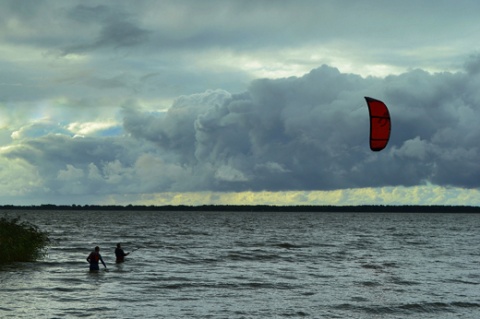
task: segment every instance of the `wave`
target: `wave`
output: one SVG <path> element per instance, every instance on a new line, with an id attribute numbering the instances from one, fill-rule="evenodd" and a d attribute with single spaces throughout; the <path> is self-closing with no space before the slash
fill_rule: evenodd
<path id="1" fill-rule="evenodd" d="M 480 303 L 470 302 L 460 302 L 455 301 L 451 302 L 433 302 L 413 303 L 401 304 L 389 306 L 378 306 L 374 305 L 366 306 L 360 306 L 353 304 L 346 303 L 335 306 L 332 308 L 339 310 L 360 311 L 372 314 L 398 314 L 433 313 L 454 313 L 465 308 L 480 308 Z"/>
<path id="2" fill-rule="evenodd" d="M 283 282 L 264 282 L 260 281 L 242 282 L 193 282 L 189 281 L 189 282 L 161 283 L 155 282 L 149 287 L 156 290 L 169 289 L 176 290 L 191 289 L 195 290 L 200 289 L 222 289 L 226 291 L 249 290 L 271 289 L 278 290 L 289 290 L 301 288 L 300 286 Z"/>
<path id="3" fill-rule="evenodd" d="M 283 256 L 280 254 L 275 253 L 263 250 L 255 250 L 251 251 L 245 251 L 247 252 L 241 251 L 229 252 L 227 258 L 234 261 L 266 261 L 277 260 L 281 259 L 286 260 L 286 259 L 290 260 L 293 258 Z"/>

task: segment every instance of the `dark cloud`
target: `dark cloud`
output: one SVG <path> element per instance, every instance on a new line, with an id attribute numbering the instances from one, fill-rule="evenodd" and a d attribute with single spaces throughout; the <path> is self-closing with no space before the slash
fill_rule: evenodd
<path id="1" fill-rule="evenodd" d="M 465 1 L 468 5 L 442 2 L 432 11 L 430 7 L 407 2 L 384 5 L 375 0 L 354 4 L 349 1 L 281 1 L 274 4 L 270 1 L 117 1 L 113 2 L 83 1 L 5 1 L 0 12 L 0 37 L 2 41 L 0 85 L 0 105 L 2 109 L 2 159 L 16 159 L 8 163 L 27 163 L 49 192 L 65 194 L 161 192 L 165 191 L 322 190 L 432 183 L 445 186 L 478 187 L 480 170 L 477 164 L 480 129 L 476 122 L 479 117 L 480 56 L 474 54 L 465 62 L 463 72 L 428 73 L 432 70 L 458 70 L 464 60 L 459 58 L 477 49 L 472 44 L 480 29 L 476 25 L 479 2 Z M 373 154 L 368 147 L 368 115 L 363 96 L 382 99 L 389 105 L 393 119 L 392 140 L 383 152 Z M 84 139 L 71 137 L 81 133 L 82 124 L 118 122 L 119 105 L 123 105 L 124 131 L 113 124 Z M 300 77 L 250 80 L 259 76 L 279 77 L 285 74 L 300 74 L 323 63 L 340 67 L 321 66 Z M 348 74 L 345 70 L 366 74 L 405 73 L 379 78 Z M 443 23 L 453 16 L 462 16 L 451 23 Z"/>
<path id="2" fill-rule="evenodd" d="M 430 182 L 448 186 L 478 187 L 480 170 L 477 164 L 480 128 L 474 123 L 480 112 L 477 102 L 479 94 L 468 82 L 479 80 L 467 73 L 447 73 L 431 74 L 418 70 L 385 78 L 363 78 L 349 74 L 343 74 L 333 68 L 323 66 L 300 78 L 254 81 L 246 93 L 228 97 L 220 92 L 210 92 L 174 106 L 164 117 L 154 117 L 140 113 L 126 115 L 124 127 L 136 137 L 153 141 L 165 151 L 175 153 L 182 163 L 187 163 L 197 170 L 210 171 L 204 186 L 216 190 L 302 190 L 401 185 L 410 186 Z M 386 150 L 373 154 L 368 148 L 368 113 L 363 101 L 365 95 L 381 98 L 390 106 L 393 122 L 392 140 Z"/>
<path id="3" fill-rule="evenodd" d="M 480 73 L 480 54 L 475 54 L 470 56 L 469 57 L 465 63 L 465 67 L 466 71 L 472 74 L 475 74 Z"/>
<path id="4" fill-rule="evenodd" d="M 115 20 L 107 22 L 100 30 L 99 33 L 92 42 L 82 43 L 68 46 L 63 50 L 63 54 L 66 55 L 74 53 L 78 53 L 82 54 L 96 49 L 107 48 L 119 49 L 124 48 L 133 47 L 146 41 L 150 32 L 137 26 L 131 22 Z"/>
<path id="5" fill-rule="evenodd" d="M 99 5 L 89 6 L 82 4 L 80 4 L 70 9 L 68 16 L 72 19 L 78 22 L 83 23 L 101 23 L 107 19 L 111 19 L 115 16 L 115 12 L 111 12 L 113 11 L 108 6 L 104 5 Z"/>
<path id="6" fill-rule="evenodd" d="M 130 135 L 105 138 L 72 138 L 60 130 L 54 135 L 43 133 L 49 127 L 36 125 L 18 131 L 15 145 L 3 153 L 8 158 L 20 158 L 34 166 L 45 181 L 45 186 L 54 193 L 69 193 L 68 184 L 77 181 L 74 193 L 131 193 L 171 191 L 320 190 L 391 186 L 411 186 L 429 183 L 440 185 L 473 188 L 480 186 L 479 146 L 480 128 L 476 122 L 480 115 L 480 94 L 473 83 L 478 83 L 480 76 L 468 72 L 432 74 L 419 70 L 385 78 L 368 78 L 342 73 L 333 67 L 323 66 L 303 76 L 272 80 L 264 79 L 253 81 L 248 90 L 241 94 L 232 94 L 222 90 L 214 90 L 178 98 L 167 112 L 141 112 L 133 100 L 123 109 L 124 129 Z M 368 145 L 369 123 L 364 96 L 371 96 L 385 101 L 390 108 L 392 119 L 392 137 L 386 149 L 380 152 L 371 152 Z M 39 132 L 44 135 L 35 139 Z"/>
<path id="7" fill-rule="evenodd" d="M 35 17 L 38 12 L 38 10 L 46 5 L 46 0 L 38 0 L 40 1 L 32 0 L 19 1 L 11 0 L 3 0 L 2 3 L 2 8 L 9 14 L 21 18 L 31 19 Z"/>
<path id="8" fill-rule="evenodd" d="M 136 18 L 134 13 L 128 13 L 123 3 L 114 6 L 100 5 L 90 5 L 80 4 L 70 8 L 66 17 L 72 20 L 72 25 L 79 27 L 81 37 L 70 39 L 67 45 L 62 44 L 62 55 L 77 54 L 83 54 L 100 49 L 114 50 L 138 46 L 145 42 L 151 32 L 141 27 Z"/>
<path id="9" fill-rule="evenodd" d="M 202 94 L 197 94 L 190 96 L 184 96 L 177 99 L 166 114 L 162 114 L 154 116 L 137 111 L 133 108 L 125 108 L 124 126 L 134 137 L 145 139 L 154 143 L 159 146 L 172 152 L 180 163 L 191 165 L 195 163 L 195 152 L 196 136 L 195 121 L 206 114 L 210 108 L 219 108 L 230 96 L 229 92 L 219 90 L 215 91 L 208 91 Z"/>

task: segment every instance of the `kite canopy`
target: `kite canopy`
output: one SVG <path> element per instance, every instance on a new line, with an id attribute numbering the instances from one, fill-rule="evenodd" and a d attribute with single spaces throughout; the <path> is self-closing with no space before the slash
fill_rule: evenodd
<path id="1" fill-rule="evenodd" d="M 374 99 L 369 97 L 365 97 L 369 109 L 370 119 L 370 147 L 372 151 L 379 151 L 385 148 L 389 140 L 391 129 L 391 121 L 388 109 L 386 105 L 382 101 Z"/>

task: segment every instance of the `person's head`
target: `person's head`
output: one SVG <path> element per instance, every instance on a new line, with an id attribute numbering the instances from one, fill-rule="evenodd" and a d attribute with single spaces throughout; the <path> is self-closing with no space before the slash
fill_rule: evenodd
<path id="1" fill-rule="evenodd" d="M 99 252 L 100 250 L 99 246 L 96 246 L 95 249 L 96 252 Z"/>
<path id="2" fill-rule="evenodd" d="M 121 248 L 121 244 L 119 243 L 117 243 L 117 248 Z"/>

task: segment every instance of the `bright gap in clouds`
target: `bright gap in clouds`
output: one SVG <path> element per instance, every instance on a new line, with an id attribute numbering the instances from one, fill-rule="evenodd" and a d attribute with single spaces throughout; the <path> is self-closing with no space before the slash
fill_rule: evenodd
<path id="1" fill-rule="evenodd" d="M 111 131 L 110 134 L 112 134 L 115 132 L 115 128 L 120 126 L 122 124 L 112 120 L 107 120 L 102 122 L 81 122 L 83 123 L 74 122 L 67 125 L 68 130 L 72 132 L 75 136 L 79 136 L 92 135 L 101 132 L 106 132 Z M 116 136 L 120 131 L 118 129 Z"/>
<path id="2" fill-rule="evenodd" d="M 446 188 L 433 185 L 425 185 L 423 186 L 350 189 L 329 191 L 305 191 L 271 192 L 267 191 L 257 192 L 244 192 L 228 193 L 209 192 L 187 193 L 171 193 L 145 194 L 141 196 L 111 196 L 98 203 L 104 205 L 155 205 L 159 206 L 166 205 L 185 205 L 190 206 L 213 205 L 256 205 L 289 206 L 303 205 L 334 206 L 379 205 L 407 205 L 405 199 L 408 198 L 408 205 L 435 205 L 468 206 L 480 206 L 480 191 L 476 189 Z"/>
<path id="3" fill-rule="evenodd" d="M 275 51 L 248 53 L 242 53 L 227 51 L 212 51 L 201 59 L 202 65 L 211 68 L 240 69 L 251 76 L 251 79 L 266 78 L 272 79 L 287 78 L 292 76 L 301 77 L 320 65 L 328 65 L 336 68 L 343 73 L 357 74 L 363 77 L 379 77 L 383 78 L 390 75 L 398 75 L 413 69 L 419 68 L 430 73 L 443 72 L 456 72 L 462 70 L 463 64 L 445 64 L 441 61 L 448 61 L 447 57 L 455 53 L 443 47 L 431 47 L 413 50 L 406 49 L 397 53 L 398 59 L 393 56 L 389 59 L 378 59 L 362 52 L 362 48 L 357 48 L 353 51 L 357 54 L 352 54 L 352 50 L 346 43 L 338 46 L 331 47 L 322 45 L 307 46 L 300 48 L 280 49 Z M 408 56 L 412 59 L 404 64 L 397 63 Z M 378 64 L 378 60 L 386 61 Z M 436 56 L 434 61 L 431 56 Z M 380 51 L 378 55 L 384 55 Z M 208 61 L 214 61 L 211 65 Z M 393 63 L 387 64 L 389 60 Z"/>
<path id="4" fill-rule="evenodd" d="M 397 66 L 384 64 L 367 64 L 361 65 L 352 63 L 349 59 L 335 58 L 325 59 L 314 55 L 308 60 L 294 62 L 294 57 L 287 63 L 281 60 L 276 61 L 270 58 L 263 59 L 257 56 L 247 57 L 243 57 L 237 62 L 236 67 L 240 67 L 243 71 L 255 78 L 263 78 L 276 79 L 292 77 L 300 77 L 310 72 L 313 65 L 318 65 L 327 64 L 338 69 L 343 73 L 349 73 L 361 75 L 363 77 L 385 77 L 391 75 L 398 75 L 405 71 L 405 69 Z M 428 72 L 434 72 L 439 71 L 433 69 Z M 323 63 L 318 61 L 324 61 Z"/>

